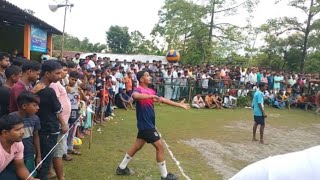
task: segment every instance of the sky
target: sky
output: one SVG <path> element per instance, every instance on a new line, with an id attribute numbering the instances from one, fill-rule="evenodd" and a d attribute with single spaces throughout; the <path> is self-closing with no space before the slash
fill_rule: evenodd
<path id="1" fill-rule="evenodd" d="M 106 43 L 106 37 L 105 32 L 113 25 L 128 26 L 130 31 L 139 30 L 142 34 L 148 38 L 151 31 L 159 19 L 158 12 L 164 4 L 164 0 L 68 0 L 75 5 L 71 10 L 67 12 L 66 28 L 66 32 L 82 40 L 85 37 L 89 38 L 89 41 L 93 43 Z M 60 8 L 55 12 L 51 12 L 48 7 L 48 4 L 55 4 L 65 2 L 62 0 L 6 0 L 23 9 L 27 8 L 32 10 L 36 13 L 34 15 L 51 25 L 62 31 L 63 27 L 64 8 Z M 252 14 L 254 18 L 251 19 L 253 26 L 258 26 L 264 23 L 269 19 L 284 16 L 293 16 L 304 17 L 304 14 L 298 10 L 286 6 L 286 0 L 283 3 L 275 4 L 275 0 L 260 0 L 258 7 L 257 6 Z M 225 17 L 221 16 L 217 21 L 232 23 L 238 25 L 245 25 L 248 14 L 241 11 L 233 17 Z M 238 2 L 242 2 L 244 0 L 237 0 Z"/>

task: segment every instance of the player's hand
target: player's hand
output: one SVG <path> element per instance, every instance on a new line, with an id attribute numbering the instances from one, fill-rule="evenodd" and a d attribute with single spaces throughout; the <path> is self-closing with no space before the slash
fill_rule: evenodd
<path id="1" fill-rule="evenodd" d="M 184 110 L 189 110 L 190 109 L 190 105 L 185 103 L 180 103 L 180 107 L 186 109 Z"/>
<path id="2" fill-rule="evenodd" d="M 40 165 L 41 159 L 41 157 L 36 157 L 36 167 L 39 163 Z M 42 164 L 38 167 L 38 170 L 41 168 Z"/>
<path id="3" fill-rule="evenodd" d="M 67 129 L 69 129 L 67 124 L 63 124 L 61 127 L 61 133 L 64 134 L 69 130 Z"/>
<path id="4" fill-rule="evenodd" d="M 267 116 L 264 112 L 263 114 L 263 117 L 266 118 L 267 118 Z"/>
<path id="5" fill-rule="evenodd" d="M 69 93 L 71 92 L 71 88 L 68 86 L 66 86 L 66 92 Z"/>
<path id="6" fill-rule="evenodd" d="M 151 97 L 154 101 L 159 102 L 160 101 L 160 97 L 159 97 L 156 95 L 151 95 L 150 99 Z"/>
<path id="7" fill-rule="evenodd" d="M 46 87 L 43 83 L 39 83 L 35 85 L 31 92 L 34 93 L 38 93 L 38 92 Z"/>

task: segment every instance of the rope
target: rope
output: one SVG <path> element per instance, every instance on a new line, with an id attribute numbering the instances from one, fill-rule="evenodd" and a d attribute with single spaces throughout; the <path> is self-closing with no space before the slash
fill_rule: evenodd
<path id="1" fill-rule="evenodd" d="M 70 127 L 67 132 L 59 139 L 55 145 L 48 153 L 40 162 L 30 174 L 26 179 L 27 180 L 31 177 L 40 166 L 47 158 L 53 151 L 62 140 L 69 132 L 71 129 Z M 72 125 L 72 126 L 76 124 L 82 117 L 81 115 Z M 92 104 L 91 102 L 90 105 Z"/>

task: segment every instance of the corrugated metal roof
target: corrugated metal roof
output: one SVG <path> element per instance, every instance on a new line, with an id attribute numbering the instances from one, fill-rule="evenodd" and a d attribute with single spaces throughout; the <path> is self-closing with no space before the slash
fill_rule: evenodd
<path id="1" fill-rule="evenodd" d="M 26 12 L 20 8 L 13 4 L 5 0 L 0 0 L 0 24 L 6 24 L 13 25 L 22 26 L 26 23 L 32 24 L 46 31 L 51 34 L 55 34 L 62 35 L 62 32 L 54 27 L 45 22 L 38 18 Z M 27 1 L 23 1 L 24 3 L 28 3 Z"/>

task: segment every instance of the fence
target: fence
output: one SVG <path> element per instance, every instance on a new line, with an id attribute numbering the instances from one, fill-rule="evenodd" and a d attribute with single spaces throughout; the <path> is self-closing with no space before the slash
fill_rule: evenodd
<path id="1" fill-rule="evenodd" d="M 237 97 L 239 93 L 240 96 L 244 95 L 252 97 L 255 90 L 251 84 L 242 82 L 235 80 L 214 79 L 210 78 L 206 79 L 198 79 L 176 78 L 152 78 L 152 88 L 156 90 L 158 96 L 162 96 L 166 98 L 176 100 L 185 99 L 190 102 L 195 95 L 198 94 L 205 96 L 208 92 L 217 93 L 221 96 L 225 95 L 227 92 L 231 95 Z M 315 84 L 307 83 L 302 89 L 302 94 L 303 92 L 309 95 L 314 95 L 320 90 L 320 86 L 315 86 Z M 286 91 L 286 84 L 282 82 L 282 90 Z"/>

